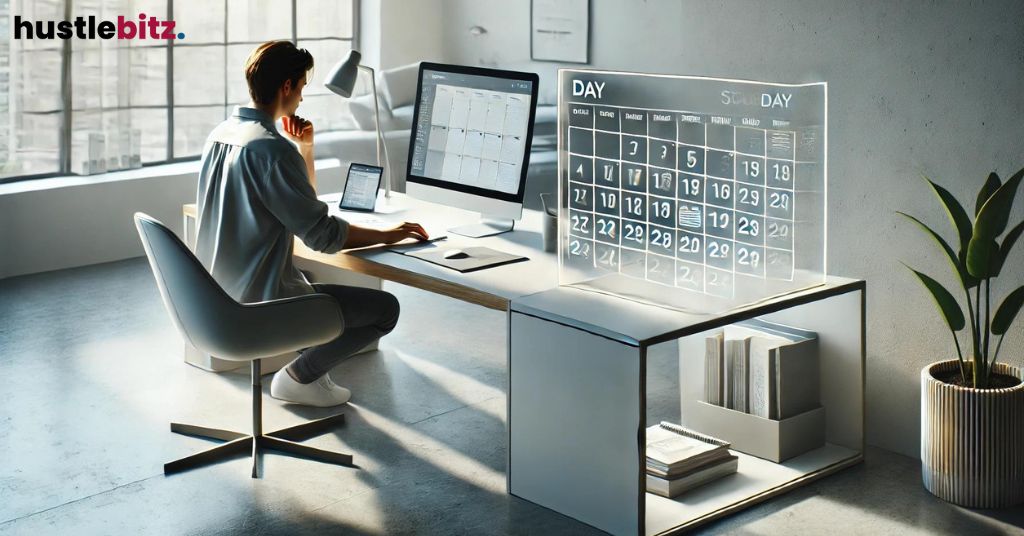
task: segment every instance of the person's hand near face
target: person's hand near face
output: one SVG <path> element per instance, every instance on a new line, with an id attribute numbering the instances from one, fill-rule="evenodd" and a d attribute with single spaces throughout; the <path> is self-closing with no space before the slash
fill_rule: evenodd
<path id="1" fill-rule="evenodd" d="M 293 87 L 290 80 L 285 82 L 281 95 L 282 108 L 288 112 L 282 117 L 283 130 L 286 137 L 298 145 L 300 149 L 308 149 L 312 147 L 314 132 L 313 123 L 295 114 L 302 100 L 302 93 L 307 81 L 304 75 Z"/>
<path id="2" fill-rule="evenodd" d="M 314 136 L 314 128 L 311 122 L 297 115 L 291 115 L 282 117 L 283 131 L 288 138 L 301 147 L 312 147 Z"/>

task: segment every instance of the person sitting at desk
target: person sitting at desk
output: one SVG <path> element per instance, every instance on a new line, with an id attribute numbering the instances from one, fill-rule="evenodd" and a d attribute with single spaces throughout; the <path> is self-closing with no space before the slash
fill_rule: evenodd
<path id="1" fill-rule="evenodd" d="M 389 244 L 409 238 L 424 240 L 429 236 L 419 224 L 408 223 L 386 230 L 365 229 L 328 214 L 328 206 L 317 198 L 313 154 L 314 125 L 295 114 L 314 61 L 311 54 L 287 41 L 272 41 L 258 46 L 248 58 L 244 69 L 252 102 L 240 108 L 211 132 L 203 150 L 197 196 L 197 227 L 196 256 L 230 296 L 243 304 L 313 293 L 329 294 L 338 301 L 345 324 L 344 332 L 333 341 L 303 350 L 297 358 L 273 376 L 270 396 L 290 402 L 323 407 L 347 403 L 352 393 L 334 383 L 327 373 L 331 368 L 394 329 L 399 316 L 399 301 L 391 294 L 380 290 L 325 284 L 311 284 L 292 263 L 294 236 L 298 236 L 308 247 L 324 253 L 384 243 Z M 283 135 L 274 126 L 282 118 Z"/>

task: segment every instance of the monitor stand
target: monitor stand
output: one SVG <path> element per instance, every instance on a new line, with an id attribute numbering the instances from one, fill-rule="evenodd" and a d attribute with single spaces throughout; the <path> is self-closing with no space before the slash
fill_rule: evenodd
<path id="1" fill-rule="evenodd" d="M 478 238 L 500 234 L 514 230 L 515 221 L 510 219 L 493 218 L 482 216 L 479 223 L 469 224 L 459 226 L 448 229 L 448 232 L 459 235 L 474 238 Z"/>

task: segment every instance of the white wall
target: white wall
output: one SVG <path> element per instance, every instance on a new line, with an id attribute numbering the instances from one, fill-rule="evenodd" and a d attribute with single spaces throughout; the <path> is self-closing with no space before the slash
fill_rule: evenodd
<path id="1" fill-rule="evenodd" d="M 944 216 L 917 176 L 926 172 L 971 205 L 982 180 L 993 168 L 1006 176 L 1024 166 L 1024 24 L 1024 2 L 949 2 L 751 1 L 591 0 L 591 65 L 595 68 L 755 79 L 785 82 L 827 80 L 830 94 L 829 270 L 832 274 L 864 278 L 868 281 L 868 441 L 916 457 L 919 453 L 919 371 L 926 363 L 955 356 L 931 300 L 898 262 L 904 260 L 951 284 L 946 266 L 931 244 L 893 213 L 904 210 L 945 229 Z M 542 76 L 541 91 L 554 80 L 556 64 L 529 62 L 529 1 L 449 0 L 439 3 L 443 8 L 443 47 L 446 61 L 474 65 L 531 67 Z M 1014 334 L 1004 345 L 1002 356 L 1020 365 L 1024 359 L 1024 324 L 1019 320 Z M 1024 284 L 1022 245 L 1008 265 L 1002 292 Z M 1024 217 L 1024 200 L 1018 200 L 1013 223 Z M 474 38 L 467 29 L 478 24 L 488 33 Z"/>
<path id="2" fill-rule="evenodd" d="M 386 69 L 423 61 L 438 61 L 443 57 L 442 42 L 442 21 L 443 11 L 440 0 L 407 1 L 403 0 L 362 0 L 360 6 L 360 48 L 364 63 L 376 69 Z"/>

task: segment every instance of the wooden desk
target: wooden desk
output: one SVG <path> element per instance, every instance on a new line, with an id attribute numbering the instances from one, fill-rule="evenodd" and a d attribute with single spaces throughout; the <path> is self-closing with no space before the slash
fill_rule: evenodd
<path id="1" fill-rule="evenodd" d="M 340 212 L 336 208 L 340 194 L 331 194 L 320 197 L 332 207 L 332 213 L 358 225 L 383 228 L 407 221 L 420 222 L 432 235 L 447 234 L 449 238 L 436 244 L 439 248 L 482 246 L 528 257 L 529 261 L 500 266 L 465 274 L 391 251 L 388 247 L 373 247 L 328 254 L 313 251 L 296 238 L 294 254 L 298 259 L 406 285 L 498 310 L 508 311 L 510 300 L 557 287 L 557 258 L 555 253 L 546 253 L 541 250 L 542 241 L 541 228 L 543 215 L 539 211 L 525 210 L 514 231 L 496 236 L 474 239 L 447 233 L 446 228 L 477 221 L 480 215 L 471 212 L 417 200 L 396 192 L 391 200 L 376 213 Z M 196 218 L 196 206 L 188 203 L 183 208 L 187 238 L 190 221 Z M 378 205 L 385 204 L 382 198 Z"/>

